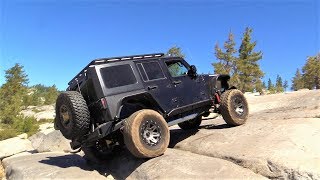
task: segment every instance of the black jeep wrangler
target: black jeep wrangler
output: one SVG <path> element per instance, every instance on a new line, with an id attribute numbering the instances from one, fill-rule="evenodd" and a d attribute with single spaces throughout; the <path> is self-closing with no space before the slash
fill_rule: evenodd
<path id="1" fill-rule="evenodd" d="M 177 124 L 182 129 L 194 129 L 199 127 L 203 116 L 207 116 L 212 112 L 221 113 L 227 124 L 235 126 L 245 123 L 248 116 L 248 104 L 242 93 L 234 87 L 228 85 L 229 75 L 198 75 L 195 65 L 190 65 L 181 57 L 166 57 L 162 53 L 97 59 L 92 61 L 78 74 L 69 82 L 67 90 L 59 95 L 56 102 L 56 109 L 55 128 L 60 130 L 66 138 L 72 140 L 71 145 L 72 149 L 81 148 L 89 159 L 96 160 L 101 160 L 104 154 L 109 152 L 115 147 L 125 144 L 128 149 L 134 156 L 142 158 L 149 158 L 158 156 L 164 153 L 169 143 L 170 136 L 168 127 Z"/>

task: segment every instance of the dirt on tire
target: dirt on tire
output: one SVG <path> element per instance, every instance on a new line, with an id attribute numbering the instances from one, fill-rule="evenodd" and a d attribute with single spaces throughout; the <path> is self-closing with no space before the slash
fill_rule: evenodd
<path id="1" fill-rule="evenodd" d="M 248 103 L 246 99 L 241 91 L 236 89 L 230 89 L 232 90 L 228 90 L 221 95 L 221 101 L 219 109 L 223 118 L 228 125 L 237 126 L 244 124 L 247 120 L 248 119 L 249 111 Z M 239 101 L 239 103 L 241 107 L 241 112 L 237 113 L 236 107 L 238 106 L 238 102 L 235 101 Z"/>
<path id="2" fill-rule="evenodd" d="M 128 150 L 135 156 L 139 158 L 150 158 L 159 156 L 163 154 L 166 150 L 169 144 L 170 136 L 169 129 L 167 123 L 163 117 L 157 112 L 153 110 L 143 109 L 145 110 L 140 110 L 131 115 L 125 122 L 123 133 L 124 137 L 124 141 L 126 145 Z M 154 146 L 147 145 L 142 139 L 141 129 L 141 125 L 147 120 L 152 120 L 156 122 L 158 127 L 161 128 L 161 138 L 159 141 L 159 143 Z"/>

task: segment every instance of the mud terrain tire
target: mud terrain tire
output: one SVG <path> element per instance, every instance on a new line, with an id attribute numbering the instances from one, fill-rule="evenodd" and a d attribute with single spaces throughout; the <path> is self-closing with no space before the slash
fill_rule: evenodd
<path id="1" fill-rule="evenodd" d="M 242 92 L 236 89 L 232 89 L 224 92 L 221 96 L 221 101 L 219 109 L 221 113 L 223 118 L 228 125 L 237 126 L 244 124 L 248 118 L 249 110 L 247 101 Z"/>
<path id="2" fill-rule="evenodd" d="M 169 144 L 170 136 L 169 129 L 167 123 L 163 117 L 157 112 L 153 110 L 143 109 L 145 110 L 140 110 L 134 113 L 125 120 L 124 128 L 123 133 L 124 137 L 124 141 L 128 150 L 135 156 L 139 158 L 150 158 L 162 155 L 166 150 Z"/>
<path id="3" fill-rule="evenodd" d="M 90 117 L 90 115 L 86 102 L 83 97 L 79 92 L 73 91 L 65 91 L 67 92 L 62 92 L 58 97 L 56 103 L 56 112 L 55 125 L 61 132 L 65 138 L 69 139 L 73 139 L 77 138 L 82 137 L 89 131 Z"/>

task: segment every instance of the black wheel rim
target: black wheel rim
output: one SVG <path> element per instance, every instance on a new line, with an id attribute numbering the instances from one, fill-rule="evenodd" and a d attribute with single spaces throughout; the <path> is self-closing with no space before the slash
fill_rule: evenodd
<path id="1" fill-rule="evenodd" d="M 65 128 L 68 128 L 70 124 L 71 120 L 71 114 L 68 107 L 66 105 L 62 105 L 59 110 L 61 123 Z"/>
<path id="2" fill-rule="evenodd" d="M 233 108 L 237 115 L 238 114 L 240 116 L 242 116 L 244 114 L 245 108 L 243 100 L 241 97 L 235 97 L 234 100 L 233 105 L 234 103 L 234 107 Z"/>
<path id="3" fill-rule="evenodd" d="M 161 138 L 161 131 L 160 124 L 159 124 L 153 120 L 148 120 L 144 122 L 141 127 L 140 132 L 141 137 L 144 143 L 150 146 L 155 146 L 160 142 Z"/>

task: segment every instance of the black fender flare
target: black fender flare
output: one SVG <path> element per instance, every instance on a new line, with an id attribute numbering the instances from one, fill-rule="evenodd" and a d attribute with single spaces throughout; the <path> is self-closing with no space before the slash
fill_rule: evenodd
<path id="1" fill-rule="evenodd" d="M 143 93 L 136 94 L 124 97 L 125 98 L 122 98 L 119 104 L 120 104 L 120 107 L 118 108 L 117 117 L 120 118 L 121 118 L 121 113 L 125 104 L 128 102 L 132 101 L 134 103 L 140 104 L 145 107 L 149 109 L 150 106 L 153 106 L 153 109 L 158 111 L 159 113 L 164 114 L 165 114 L 164 110 L 161 107 L 157 101 L 147 92 L 143 92 Z"/>

